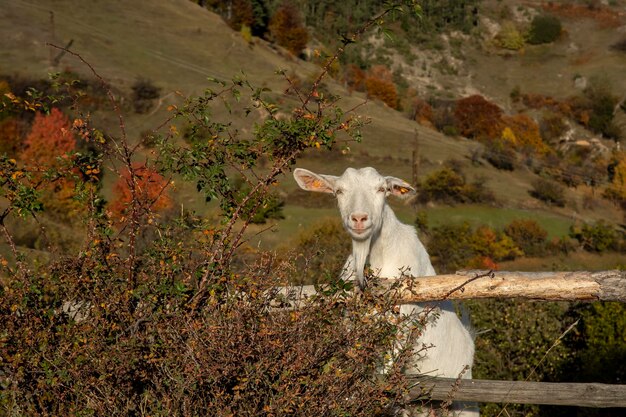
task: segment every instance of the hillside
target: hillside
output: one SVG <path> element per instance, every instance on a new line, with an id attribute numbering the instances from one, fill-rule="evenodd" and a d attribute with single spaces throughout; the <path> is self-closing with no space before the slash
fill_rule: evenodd
<path id="1" fill-rule="evenodd" d="M 384 15 L 358 42 L 345 35 L 379 11 L 383 0 L 176 0 L 141 2 L 114 0 L 0 0 L 0 323 L 0 415 L 186 415 L 202 410 L 207 415 L 321 415 L 380 416 L 408 412 L 422 400 L 405 402 L 416 380 L 405 378 L 431 348 L 423 333 L 442 312 L 435 304 L 416 314 L 400 314 L 407 302 L 394 287 L 380 287 L 374 274 L 398 274 L 413 289 L 413 271 L 431 271 L 413 235 L 413 225 L 437 274 L 453 273 L 462 269 L 492 270 L 471 279 L 498 280 L 492 271 L 602 271 L 626 268 L 626 0 L 530 1 L 496 0 L 421 0 L 421 18 L 405 13 Z M 456 313 L 471 317 L 471 337 L 455 340 L 476 355 L 457 375 L 479 379 L 620 384 L 626 379 L 626 303 L 492 299 L 468 300 Z M 371 251 L 371 266 L 345 264 L 352 243 L 339 218 L 335 198 L 350 197 L 350 186 L 333 184 L 333 193 L 308 193 L 299 188 L 290 172 L 295 166 L 326 174 L 340 174 L 348 167 L 373 166 L 382 174 L 405 178 L 419 191 L 408 200 L 387 199 L 407 228 L 399 227 L 380 252 L 370 246 L 389 238 L 374 210 L 362 217 L 353 259 L 366 263 L 369 255 L 357 256 L 359 246 Z M 481 416 L 519 415 L 596 417 L 618 415 L 610 409 L 483 403 Z M 369 195 L 382 206 L 385 195 L 407 196 L 407 183 L 379 178 Z M 316 283 L 317 294 L 292 304 L 280 288 Z M 328 178 L 303 174 L 298 182 L 310 191 L 330 191 Z M 315 81 L 327 56 L 344 43 L 347 48 L 319 85 Z M 368 275 L 368 286 L 360 289 L 339 278 L 351 273 Z M 361 144 L 356 141 L 355 120 L 364 120 Z M 371 180 L 356 179 L 365 191 Z"/>
<path id="2" fill-rule="evenodd" d="M 287 84 L 274 72 L 280 68 L 301 79 L 310 79 L 318 70 L 318 66 L 294 57 L 281 48 L 257 38 L 250 45 L 217 15 L 187 0 L 138 4 L 120 1 L 94 2 L 88 6 L 74 0 L 30 2 L 2 1 L 0 31 L 0 73 L 42 78 L 52 71 L 71 71 L 90 77 L 88 68 L 73 57 L 64 54 L 54 68 L 50 60 L 60 52 L 45 46 L 47 42 L 64 45 L 73 40 L 71 49 L 79 54 L 119 91 L 129 93 L 131 85 L 139 78 L 151 80 L 161 89 L 161 97 L 155 110 L 144 116 L 128 112 L 126 121 L 130 137 L 137 138 L 142 131 L 153 128 L 167 117 L 166 106 L 181 102 L 176 92 L 186 95 L 200 94 L 208 84 L 207 77 L 227 79 L 241 71 L 256 85 L 267 86 L 279 97 Z M 574 80 L 602 75 L 608 79 L 617 94 L 626 92 L 626 79 L 622 76 L 626 55 L 607 48 L 623 36 L 625 26 L 600 27 L 593 19 L 563 19 L 566 38 L 550 45 L 529 46 L 520 51 L 501 51 L 490 44 L 501 25 L 497 20 L 508 7 L 506 19 L 522 22 L 538 12 L 541 3 L 483 1 L 481 6 L 479 30 L 471 36 L 457 33 L 432 36 L 440 46 L 433 49 L 417 43 L 410 48 L 417 61 L 409 65 L 391 42 L 372 54 L 384 53 L 391 57 L 391 68 L 400 68 L 406 82 L 419 93 L 450 99 L 478 93 L 494 101 L 508 112 L 516 111 L 509 94 L 517 87 L 524 93 L 543 94 L 561 98 L 577 93 Z M 440 167 L 446 160 L 457 159 L 468 179 L 484 177 L 488 188 L 494 191 L 500 209 L 536 217 L 548 225 L 553 217 L 565 225 L 578 221 L 608 220 L 621 223 L 621 214 L 616 206 L 598 197 L 590 209 L 582 201 L 594 191 L 584 185 L 566 189 L 566 207 L 549 206 L 530 197 L 528 192 L 537 175 L 524 166 L 512 171 L 497 170 L 484 160 L 471 160 L 480 147 L 476 141 L 446 135 L 409 119 L 404 111 L 396 111 L 375 100 L 367 100 L 365 93 L 345 90 L 344 83 L 328 82 L 326 88 L 342 97 L 340 104 L 345 109 L 358 108 L 358 113 L 372 120 L 364 130 L 363 144 L 353 145 L 347 155 L 335 151 L 330 157 L 311 153 L 300 162 L 301 166 L 334 174 L 340 173 L 348 166 L 372 165 L 385 173 L 410 179 L 412 174 L 411 152 L 417 147 L 420 177 Z M 332 215 L 332 211 L 318 211 L 298 206 L 300 199 L 287 198 L 286 219 L 276 225 L 279 233 L 263 238 L 271 242 L 282 239 L 315 218 Z M 491 217 L 457 206 L 458 218 L 480 219 Z M 183 190 L 179 198 L 183 204 L 202 210 L 204 206 Z M 117 122 L 111 114 L 103 112 L 99 116 L 108 129 L 115 130 Z M 414 219 L 414 210 L 408 206 L 398 206 L 401 217 L 408 222 Z M 296 187 L 290 177 L 282 182 L 283 195 L 293 195 Z M 438 205 L 425 207 L 436 218 L 449 209 Z M 244 133 L 250 132 L 252 120 L 234 119 Z M 622 17 L 626 6 L 616 2 L 614 8 Z M 594 137 L 590 132 L 578 130 L 581 138 Z M 600 139 L 607 149 L 614 143 Z M 449 68 L 438 65 L 444 57 Z M 382 44 L 373 36 L 368 43 Z M 215 117 L 226 117 L 218 111 Z M 567 228 L 558 227 L 560 234 Z"/>

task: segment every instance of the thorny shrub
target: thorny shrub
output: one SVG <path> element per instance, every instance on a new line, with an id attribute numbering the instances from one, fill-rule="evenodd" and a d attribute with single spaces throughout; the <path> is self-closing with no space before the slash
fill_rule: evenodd
<path id="1" fill-rule="evenodd" d="M 155 133 L 155 153 L 141 154 L 141 143 L 130 145 L 118 100 L 102 78 L 79 54 L 64 50 L 85 63 L 100 82 L 121 122 L 116 136 L 99 131 L 85 114 L 77 113 L 70 128 L 77 137 L 93 146 L 95 153 L 88 160 L 71 151 L 60 166 L 40 172 L 9 156 L 0 156 L 0 184 L 3 201 L 0 228 L 10 250 L 10 256 L 0 259 L 0 320 L 4 325 L 0 334 L 0 408 L 4 415 L 217 415 L 385 415 L 405 407 L 408 384 L 403 371 L 422 326 L 394 313 L 398 300 L 394 289 L 354 295 L 351 283 L 334 280 L 294 308 L 275 287 L 286 287 L 301 272 L 293 259 L 279 261 L 270 253 L 260 253 L 252 262 L 238 262 L 239 250 L 245 242 L 245 231 L 254 214 L 270 199 L 273 185 L 293 166 L 304 149 L 338 147 L 338 133 L 346 134 L 346 140 L 359 140 L 360 118 L 327 100 L 316 88 L 345 47 L 398 7 L 391 5 L 345 41 L 334 56 L 329 59 L 309 91 L 296 91 L 299 102 L 287 117 L 277 117 L 279 110 L 268 98 L 271 92 L 254 86 L 241 76 L 229 81 L 215 81 L 216 86 L 174 108 L 165 133 Z M 34 263 L 25 249 L 17 245 L 7 220 L 45 216 L 42 192 L 51 181 L 69 176 L 75 184 L 72 197 L 84 207 L 80 250 Z M 155 212 L 174 175 L 178 181 L 191 182 L 206 200 L 216 200 L 222 211 L 220 221 L 183 211 L 172 217 Z M 122 218 L 115 222 L 100 191 L 102 169 L 123 174 L 126 200 Z M 228 122 L 213 119 L 213 107 L 225 104 L 228 109 L 240 105 L 246 114 L 266 113 L 246 138 Z M 46 101 L 13 95 L 9 104 L 40 112 L 50 111 Z M 244 196 L 233 187 L 234 175 L 243 180 L 250 190 Z M 176 125 L 185 127 L 189 133 L 188 143 L 178 138 Z M 152 193 L 145 181 L 158 184 L 162 192 Z"/>

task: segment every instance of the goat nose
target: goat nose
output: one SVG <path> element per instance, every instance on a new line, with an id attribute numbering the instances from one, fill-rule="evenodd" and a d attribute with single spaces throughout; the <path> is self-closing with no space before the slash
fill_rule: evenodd
<path id="1" fill-rule="evenodd" d="M 353 213 L 351 216 L 352 221 L 358 224 L 361 223 L 362 223 L 368 220 L 368 214 L 366 213 Z"/>

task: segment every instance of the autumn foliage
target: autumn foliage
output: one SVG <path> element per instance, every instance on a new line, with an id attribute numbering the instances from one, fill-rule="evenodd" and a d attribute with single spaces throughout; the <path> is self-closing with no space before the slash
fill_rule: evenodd
<path id="1" fill-rule="evenodd" d="M 413 111 L 412 118 L 416 121 L 421 125 L 428 126 L 433 126 L 434 114 L 432 106 L 427 102 L 419 98 L 415 98 L 413 104 Z"/>
<path id="2" fill-rule="evenodd" d="M 6 153 L 12 156 L 16 155 L 22 146 L 23 134 L 23 127 L 24 123 L 18 119 L 13 117 L 8 117 L 0 121 L 0 153 Z"/>
<path id="3" fill-rule="evenodd" d="M 68 119 L 59 109 L 53 108 L 48 115 L 41 113 L 36 114 L 31 130 L 24 142 L 26 148 L 22 153 L 22 160 L 29 164 L 47 167 L 54 166 L 56 155 L 63 155 L 76 149 L 76 141 Z"/>
<path id="4" fill-rule="evenodd" d="M 502 139 L 512 144 L 515 148 L 541 154 L 548 152 L 548 146 L 543 142 L 540 132 L 539 125 L 529 116 L 525 114 L 518 114 L 513 116 L 504 116 L 502 119 L 505 127 L 502 134 Z"/>
<path id="5" fill-rule="evenodd" d="M 155 211 L 161 210 L 171 206 L 171 200 L 166 192 L 167 181 L 162 176 L 152 169 L 140 163 L 135 163 L 131 166 L 135 175 L 136 183 L 131 183 L 133 176 L 128 169 L 123 171 L 120 177 L 114 186 L 113 191 L 114 197 L 111 203 L 110 208 L 113 214 L 118 218 L 123 217 L 127 208 L 133 199 L 133 188 L 135 189 L 136 198 L 134 200 L 140 205 Z"/>
<path id="6" fill-rule="evenodd" d="M 375 66 L 370 69 L 367 77 L 364 81 L 368 97 L 380 100 L 388 106 L 392 108 L 396 109 L 398 105 L 398 95 L 396 87 L 393 81 L 393 76 L 390 70 L 383 66 Z"/>
<path id="7" fill-rule="evenodd" d="M 346 66 L 344 73 L 344 80 L 349 90 L 354 91 L 365 91 L 365 85 L 366 73 L 360 68 L 356 65 L 350 64 Z"/>
<path id="8" fill-rule="evenodd" d="M 72 177 L 74 173 L 72 169 L 65 169 L 59 157 L 63 157 L 76 149 L 76 140 L 68 118 L 58 108 L 52 108 L 49 114 L 37 113 L 33 122 L 30 132 L 24 141 L 25 148 L 21 155 L 22 161 L 27 165 L 35 166 L 39 169 L 56 169 L 59 176 L 50 182 L 44 190 L 45 203 L 48 211 L 58 217 L 69 219 L 77 215 L 82 211 L 80 206 L 74 198 L 76 185 Z"/>
<path id="9" fill-rule="evenodd" d="M 571 19 L 593 19 L 601 27 L 606 28 L 617 27 L 622 24 L 620 14 L 608 7 L 599 4 L 593 6 L 576 2 L 545 2 L 542 6 L 544 10 L 552 14 Z"/>
<path id="10" fill-rule="evenodd" d="M 306 46 L 309 37 L 307 29 L 303 25 L 301 16 L 296 6 L 288 2 L 284 2 L 277 10 L 275 14 L 273 15 L 269 25 L 270 33 L 277 43 L 287 49 L 295 55 L 299 55 Z"/>
<path id="11" fill-rule="evenodd" d="M 501 108 L 479 95 L 473 95 L 457 101 L 454 112 L 455 124 L 460 134 L 466 137 L 478 139 L 499 137 L 501 133 L 503 124 L 502 119 L 503 112 Z"/>

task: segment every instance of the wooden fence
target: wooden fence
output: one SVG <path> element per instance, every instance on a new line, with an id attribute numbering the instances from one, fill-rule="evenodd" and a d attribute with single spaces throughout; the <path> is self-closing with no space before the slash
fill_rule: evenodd
<path id="1" fill-rule="evenodd" d="M 532 273 L 522 272 L 460 271 L 455 274 L 424 277 L 412 280 L 380 279 L 372 290 L 380 291 L 395 287 L 403 302 L 421 302 L 447 299 L 512 298 L 553 301 L 615 301 L 626 302 L 626 271 L 614 271 L 594 272 L 546 272 Z M 434 400 L 447 400 L 451 398 L 458 401 L 565 405 L 587 407 L 626 407 L 626 385 L 590 383 L 555 383 L 516 381 L 466 380 L 414 376 L 415 384 L 410 393 L 410 398 L 417 399 L 427 396 Z M 316 290 L 315 286 L 303 286 L 283 290 L 290 300 L 292 308 L 297 308 L 300 299 L 314 295 Z"/>

